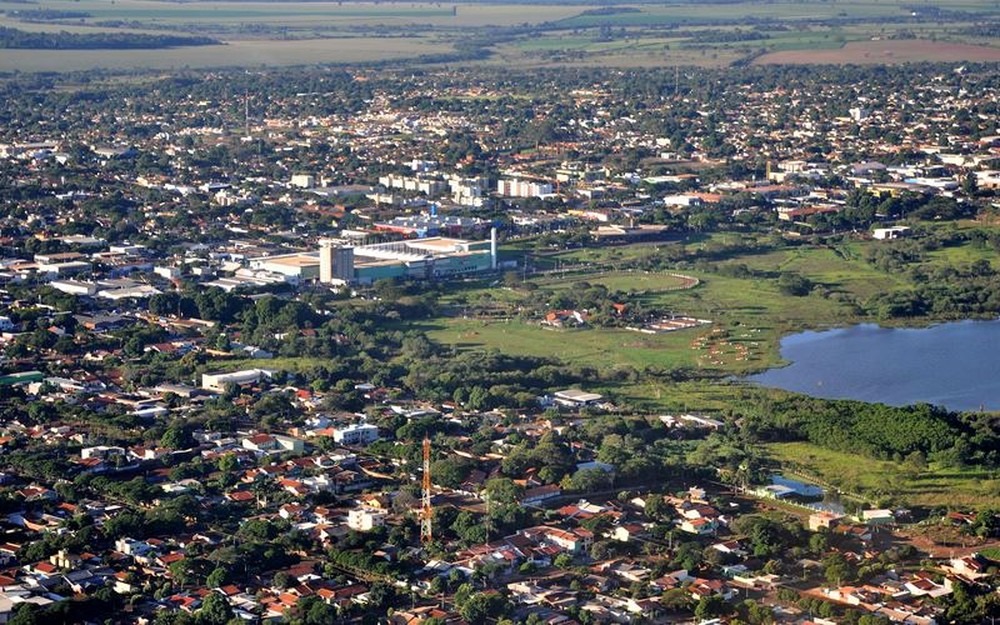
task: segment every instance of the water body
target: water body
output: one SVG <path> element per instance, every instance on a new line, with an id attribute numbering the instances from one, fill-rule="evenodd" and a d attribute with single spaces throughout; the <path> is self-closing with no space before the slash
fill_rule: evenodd
<path id="1" fill-rule="evenodd" d="M 958 411 L 992 410 L 1000 412 L 1000 320 L 952 322 L 919 329 L 883 328 L 869 323 L 840 329 L 804 332 L 783 338 L 780 350 L 783 359 L 793 364 L 747 377 L 754 383 L 824 398 L 861 400 L 899 406 L 925 402 Z"/>

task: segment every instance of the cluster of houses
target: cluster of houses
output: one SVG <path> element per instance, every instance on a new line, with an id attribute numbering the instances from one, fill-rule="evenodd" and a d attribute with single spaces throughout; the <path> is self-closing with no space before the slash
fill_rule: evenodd
<path id="1" fill-rule="evenodd" d="M 546 623 L 671 621 L 691 619 L 692 607 L 716 597 L 732 604 L 748 596 L 767 604 L 777 622 L 821 622 L 771 597 L 780 588 L 903 623 L 926 625 L 947 620 L 934 600 L 951 594 L 957 584 L 988 584 L 993 565 L 983 554 L 890 571 L 855 585 L 816 585 L 815 563 L 800 560 L 805 580 L 786 569 L 771 573 L 733 523 L 754 506 L 816 493 L 787 479 L 739 496 L 710 483 L 619 495 L 573 492 L 530 466 L 513 479 L 530 522 L 477 544 L 439 538 L 441 546 L 421 545 L 415 529 L 423 508 L 416 440 L 401 440 L 385 423 L 443 420 L 464 444 L 481 425 L 492 435 L 487 455 L 454 448 L 434 453 L 474 465 L 453 489 L 434 482 L 427 498 L 434 507 L 489 515 L 487 486 L 519 439 L 536 442 L 556 427 L 534 412 L 482 414 L 406 396 L 403 390 L 350 381 L 366 412 L 330 411 L 322 402 L 334 393 L 259 366 L 276 355 L 213 321 L 149 311 L 154 297 L 178 292 L 298 295 L 329 279 L 364 250 L 369 278 L 440 276 L 427 259 L 446 252 L 457 274 L 511 268 L 497 259 L 496 240 L 471 242 L 429 236 L 483 238 L 496 225 L 509 237 L 580 228 L 600 245 L 664 239 L 680 219 L 698 213 L 726 219 L 757 209 L 789 223 L 844 211 L 851 191 L 972 201 L 968 182 L 987 192 L 1000 187 L 1000 135 L 961 132 L 970 104 L 996 108 L 998 91 L 971 94 L 957 89 L 958 76 L 936 75 L 904 94 L 865 95 L 855 108 L 827 116 L 829 101 L 843 101 L 840 84 L 762 90 L 740 85 L 732 106 L 707 112 L 708 102 L 686 101 L 693 113 L 678 137 L 661 136 L 620 110 L 621 96 L 608 84 L 533 99 L 536 119 L 559 115 L 559 139 L 519 151 L 516 138 L 493 130 L 506 121 L 489 107 L 451 112 L 414 109 L 413 96 L 468 100 L 447 70 L 385 79 L 374 69 L 355 78 L 373 89 L 360 110 L 302 114 L 302 98 L 274 94 L 266 119 L 248 120 L 246 136 L 231 133 L 203 111 L 233 109 L 227 97 L 135 93 L 149 135 L 141 139 L 114 126 L 98 144 L 86 97 L 65 104 L 59 140 L 38 141 L 38 128 L 4 127 L 0 156 L 10 174 L 9 210 L 0 219 L 0 343 L 5 348 L 0 446 L 3 542 L 0 546 L 0 624 L 27 604 L 38 609 L 111 591 L 129 603 L 122 622 L 149 623 L 162 611 L 196 612 L 215 595 L 245 622 L 281 622 L 309 597 L 345 614 L 364 609 L 376 584 L 388 584 L 407 597 L 386 620 L 393 623 L 463 622 L 450 594 L 430 596 L 433 588 L 486 575 L 518 621 L 534 616 Z M 187 564 L 234 547 L 235 536 L 200 520 L 205 510 L 230 514 L 241 528 L 263 521 L 298 541 L 275 571 L 229 572 L 221 581 L 186 571 Z M 865 510 L 855 519 L 820 511 L 807 517 L 809 530 L 833 535 L 831 550 L 859 567 L 884 552 L 885 526 L 904 520 L 896 510 Z M 143 432 L 198 418 L 221 402 L 236 415 L 229 424 L 201 420 L 182 442 L 161 436 L 123 441 L 116 431 Z M 570 387 L 540 398 L 537 410 L 615 410 L 601 394 Z M 692 439 L 727 427 L 712 415 L 660 415 L 666 434 Z M 304 415 L 295 423 L 253 421 L 249 409 L 270 393 L 279 393 Z M 595 450 L 576 440 L 568 442 L 574 472 L 596 472 L 613 484 L 618 467 L 598 460 Z M 175 532 L 126 522 L 158 513 L 178 499 L 187 503 Z M 185 359 L 200 378 L 146 382 L 147 368 Z M 556 327 L 585 325 L 592 319 L 585 309 L 546 310 L 543 323 Z M 705 324 L 706 319 L 656 318 L 635 329 L 658 334 Z M 766 176 L 743 172 L 704 181 L 692 171 L 724 170 L 739 162 L 766 162 Z M 521 86 L 482 86 L 482 102 L 505 102 Z M 165 336 L 131 349 L 125 330 L 154 331 Z M 657 123 L 674 108 L 657 94 L 645 109 Z M 473 136 L 473 145 L 455 159 L 442 146 Z M 362 568 L 332 558 L 340 551 L 371 557 Z M 878 240 L 907 236 L 906 225 L 875 229 Z M 685 544 L 699 548 L 690 566 L 674 566 Z M 211 368 L 215 360 L 253 359 L 257 366 Z M 801 108 L 793 123 L 778 114 L 790 100 Z M 316 336 L 316 329 L 303 327 L 274 341 Z M 230 94 L 225 75 L 209 75 L 204 80 Z M 569 433 L 585 421 L 570 417 Z"/>

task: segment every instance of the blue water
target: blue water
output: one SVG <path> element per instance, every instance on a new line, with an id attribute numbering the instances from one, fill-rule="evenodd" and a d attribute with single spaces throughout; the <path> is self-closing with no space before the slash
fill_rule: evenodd
<path id="1" fill-rule="evenodd" d="M 1000 320 L 952 322 L 921 329 L 887 329 L 869 323 L 835 330 L 804 332 L 783 338 L 780 353 L 790 365 L 746 378 L 763 386 L 779 388 L 824 398 L 853 399 L 899 406 L 924 402 L 959 411 L 1000 410 Z"/>

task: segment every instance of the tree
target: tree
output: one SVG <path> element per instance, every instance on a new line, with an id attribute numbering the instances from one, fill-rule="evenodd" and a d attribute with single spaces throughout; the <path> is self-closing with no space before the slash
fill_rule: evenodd
<path id="1" fill-rule="evenodd" d="M 218 588 L 226 584 L 228 577 L 228 571 L 222 567 L 218 567 L 211 572 L 206 579 L 206 585 L 210 588 Z"/>
<path id="2" fill-rule="evenodd" d="M 573 556 L 567 553 L 561 553 L 553 560 L 553 565 L 561 569 L 565 569 L 571 566 L 573 562 Z"/>
<path id="3" fill-rule="evenodd" d="M 189 433 L 181 426 L 177 425 L 173 425 L 165 431 L 160 440 L 160 445 L 168 449 L 177 450 L 186 449 L 190 447 L 193 442 Z"/>
<path id="4" fill-rule="evenodd" d="M 315 596 L 303 597 L 297 604 L 296 607 L 300 615 L 302 625 L 327 625 L 325 624 L 336 622 L 338 614 L 335 607 L 326 603 Z"/>
<path id="5" fill-rule="evenodd" d="M 779 275 L 778 282 L 779 290 L 784 294 L 794 296 L 805 296 L 809 294 L 813 286 L 811 281 L 804 277 L 796 273 L 790 272 L 783 272 Z"/>
<path id="6" fill-rule="evenodd" d="M 203 601 L 201 606 L 196 615 L 196 625 L 224 625 L 234 618 L 234 613 L 228 601 L 223 595 L 213 592 L 206 596 Z"/>
<path id="7" fill-rule="evenodd" d="M 369 604 L 376 612 L 383 612 L 395 602 L 396 592 L 394 587 L 383 582 L 375 582 L 371 587 L 368 594 L 369 598 Z"/>
<path id="8" fill-rule="evenodd" d="M 825 532 L 820 532 L 812 535 L 809 540 L 809 547 L 812 552 L 817 555 L 823 554 L 829 547 L 829 535 Z"/>
<path id="9" fill-rule="evenodd" d="M 460 615 L 471 625 L 482 625 L 501 616 L 506 612 L 508 605 L 506 598 L 497 592 L 475 593 L 466 600 L 459 610 Z"/>
<path id="10" fill-rule="evenodd" d="M 486 526 L 480 516 L 468 511 L 460 511 L 451 525 L 451 530 L 461 539 L 471 544 L 480 544 L 487 541 L 487 533 Z"/>
<path id="11" fill-rule="evenodd" d="M 721 617 L 730 611 L 730 607 L 720 595 L 711 595 L 701 598 L 695 607 L 694 614 L 697 619 L 704 620 Z"/>
<path id="12" fill-rule="evenodd" d="M 975 197 L 978 192 L 978 179 L 975 171 L 968 171 L 962 179 L 962 189 L 965 194 L 970 197 Z"/>
<path id="13" fill-rule="evenodd" d="M 291 580 L 291 576 L 285 571 L 279 571 L 274 574 L 272 581 L 272 585 L 277 588 L 283 589 L 287 588 Z"/>
<path id="14" fill-rule="evenodd" d="M 15 610 L 13 615 L 8 622 L 8 625 L 37 625 L 39 621 L 34 604 L 22 603 Z"/>
<path id="15" fill-rule="evenodd" d="M 690 593 L 685 588 L 674 588 L 663 591 L 660 601 L 662 606 L 668 610 L 677 611 L 685 611 L 691 609 L 692 599 Z"/>
<path id="16" fill-rule="evenodd" d="M 850 564 L 841 553 L 834 553 L 823 559 L 823 564 L 825 576 L 828 582 L 832 586 L 838 587 L 845 581 L 851 579 L 853 572 Z"/>

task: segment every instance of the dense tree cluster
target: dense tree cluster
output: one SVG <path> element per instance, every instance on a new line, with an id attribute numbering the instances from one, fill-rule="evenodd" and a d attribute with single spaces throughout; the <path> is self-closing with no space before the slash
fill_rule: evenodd
<path id="1" fill-rule="evenodd" d="M 107 49 L 154 49 L 193 46 L 220 45 L 220 41 L 209 37 L 109 32 L 80 34 L 65 32 L 30 32 L 8 27 L 0 27 L 0 49 L 68 50 L 73 49 L 84 50 Z"/>
<path id="2" fill-rule="evenodd" d="M 984 463 L 992 465 L 997 461 L 995 449 L 997 441 L 989 422 L 969 415 L 959 415 L 925 404 L 906 407 L 897 407 L 846 400 L 827 400 L 798 396 L 779 399 L 767 399 L 747 408 L 742 423 L 743 432 L 757 440 L 770 441 L 805 440 L 827 448 L 879 458 L 901 460 L 917 454 L 953 465 Z"/>

